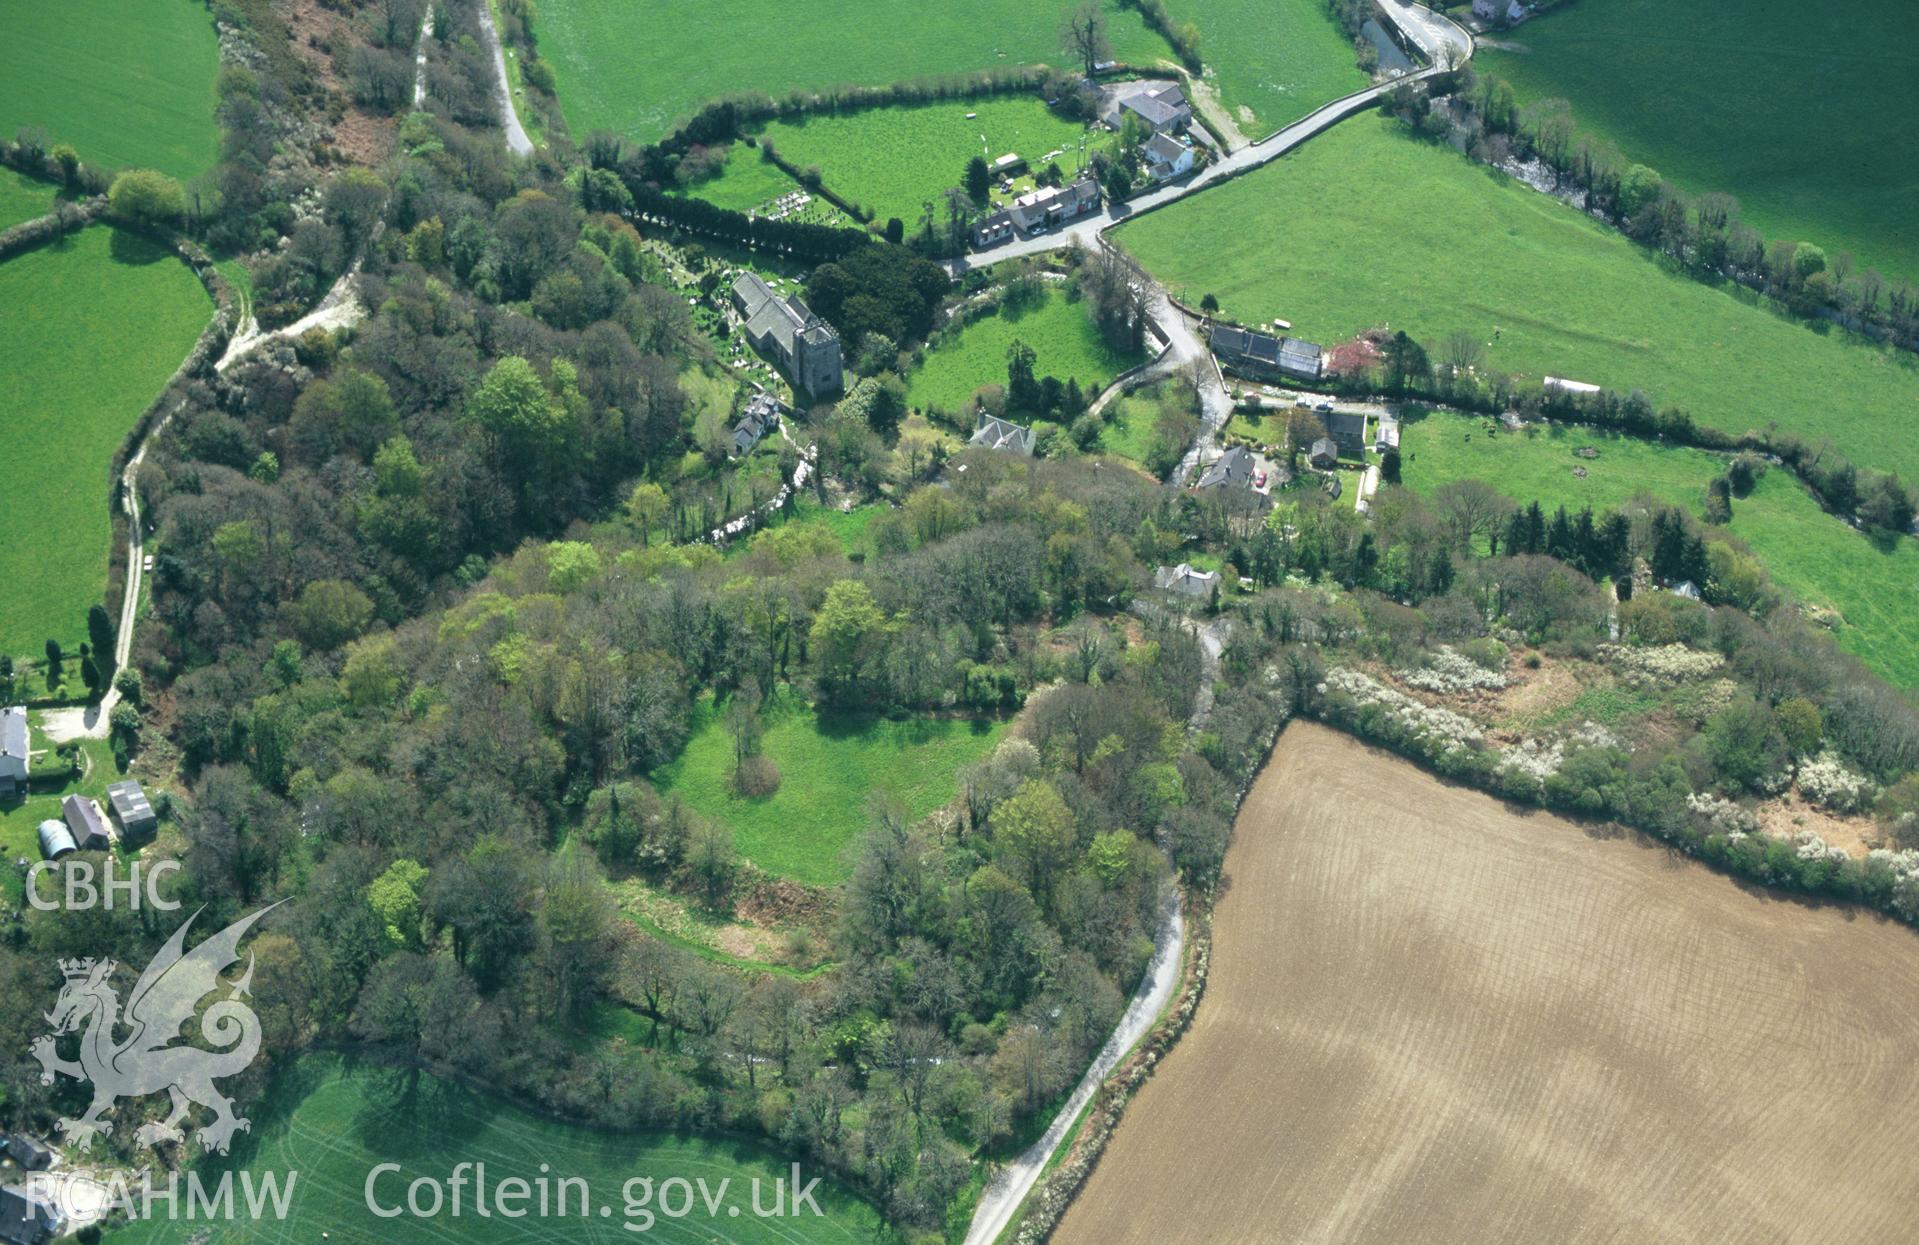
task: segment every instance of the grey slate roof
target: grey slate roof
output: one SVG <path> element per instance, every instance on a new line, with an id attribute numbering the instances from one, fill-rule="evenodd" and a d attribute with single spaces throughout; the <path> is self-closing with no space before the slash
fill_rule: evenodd
<path id="1" fill-rule="evenodd" d="M 111 846 L 112 835 L 100 806 L 93 799 L 77 795 L 67 795 L 62 802 L 62 816 L 77 845 L 84 850 L 96 850 Z"/>
<path id="2" fill-rule="evenodd" d="M 1183 144 L 1163 133 L 1156 133 L 1142 145 L 1145 156 L 1150 161 L 1166 165 L 1175 164 L 1187 150 Z"/>
<path id="3" fill-rule="evenodd" d="M 1160 589 L 1188 596 L 1197 597 L 1209 596 L 1220 580 L 1219 573 L 1198 571 L 1186 562 L 1174 567 L 1159 567 L 1155 574 L 1155 584 Z"/>
<path id="4" fill-rule="evenodd" d="M 1275 370 L 1306 379 L 1318 379 L 1322 369 L 1322 350 L 1317 344 L 1291 337 L 1279 337 L 1220 324 L 1212 329 L 1210 345 L 1223 364 Z"/>
<path id="5" fill-rule="evenodd" d="M 1031 456 L 1034 446 L 1034 435 L 1031 429 L 980 411 L 976 430 L 969 440 L 970 445 L 1009 450 L 1022 455 Z"/>
<path id="6" fill-rule="evenodd" d="M 52 1151 L 46 1144 L 24 1134 L 14 1134 L 7 1139 L 6 1150 L 8 1157 L 25 1170 L 40 1170 L 49 1166 L 52 1158 Z"/>
<path id="7" fill-rule="evenodd" d="M 64 1226 L 64 1220 L 57 1208 L 42 1194 L 14 1186 L 0 1187 L 0 1241 L 13 1245 L 37 1245 L 48 1240 Z"/>
<path id="8" fill-rule="evenodd" d="M 733 443 L 736 454 L 744 454 L 755 446 L 759 440 L 777 425 L 780 417 L 781 407 L 778 401 L 769 394 L 759 393 L 747 404 L 733 430 Z"/>
<path id="9" fill-rule="evenodd" d="M 1288 373 L 1316 380 L 1322 371 L 1322 350 L 1317 344 L 1290 337 L 1281 338 L 1279 367 Z"/>
<path id="10" fill-rule="evenodd" d="M 1172 85 L 1155 92 L 1140 92 L 1122 101 L 1121 108 L 1135 113 L 1155 129 L 1167 127 L 1190 119 L 1191 111 L 1179 86 Z"/>
<path id="11" fill-rule="evenodd" d="M 1366 416 L 1362 413 L 1336 411 L 1323 417 L 1331 439 L 1350 452 L 1363 451 Z"/>
<path id="12" fill-rule="evenodd" d="M 1322 437 L 1313 443 L 1309 452 L 1309 460 L 1316 465 L 1330 465 L 1338 460 L 1338 445 L 1331 437 Z"/>
<path id="13" fill-rule="evenodd" d="M 12 706 L 0 713 L 0 755 L 18 758 L 24 762 L 27 758 L 29 749 L 29 734 L 26 708 L 22 706 Z"/>
<path id="14" fill-rule="evenodd" d="M 1254 471 L 1254 458 L 1250 451 L 1241 445 L 1230 449 L 1206 469 L 1194 487 L 1204 489 L 1222 487 L 1243 487 L 1249 485 Z"/>

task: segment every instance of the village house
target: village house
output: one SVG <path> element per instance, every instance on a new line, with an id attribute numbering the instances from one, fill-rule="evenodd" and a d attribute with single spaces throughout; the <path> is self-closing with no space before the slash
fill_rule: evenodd
<path id="1" fill-rule="evenodd" d="M 1155 134 L 1143 144 L 1141 149 L 1147 173 L 1155 181 L 1162 182 L 1189 172 L 1194 166 L 1195 151 L 1191 145 L 1164 134 Z"/>
<path id="2" fill-rule="evenodd" d="M 1365 450 L 1366 417 L 1363 413 L 1343 412 L 1326 413 L 1322 418 L 1329 436 L 1336 444 L 1340 453 L 1350 458 L 1363 458 Z"/>
<path id="3" fill-rule="evenodd" d="M 25 791 L 29 775 L 31 734 L 27 719 L 27 710 L 22 706 L 13 706 L 0 711 L 0 793 L 13 794 Z"/>
<path id="4" fill-rule="evenodd" d="M 780 402 L 770 394 L 761 391 L 748 402 L 740 419 L 734 427 L 732 437 L 733 451 L 736 456 L 743 456 L 752 450 L 765 435 L 778 428 L 782 409 Z"/>
<path id="5" fill-rule="evenodd" d="M 1291 379 L 1317 381 L 1321 376 L 1323 361 L 1322 349 L 1316 344 L 1292 337 L 1278 337 L 1226 325 L 1214 325 L 1210 335 L 1210 346 L 1221 367 L 1252 379 L 1266 381 Z"/>
<path id="6" fill-rule="evenodd" d="M 1331 437 L 1323 437 L 1314 441 L 1308 452 L 1308 461 L 1314 467 L 1321 470 L 1331 470 L 1337 466 L 1339 457 L 1339 446 Z"/>
<path id="7" fill-rule="evenodd" d="M 78 845 L 72 833 L 63 821 L 55 818 L 41 820 L 37 828 L 37 836 L 42 858 L 51 861 L 62 859 L 78 850 Z"/>
<path id="8" fill-rule="evenodd" d="M 976 223 L 973 233 L 973 244 L 976 249 L 987 249 L 1014 238 L 1016 230 L 1011 212 L 1003 209 L 986 216 Z"/>
<path id="9" fill-rule="evenodd" d="M 1235 446 L 1227 451 L 1206 468 L 1194 485 L 1196 489 L 1208 490 L 1219 488 L 1250 488 L 1255 470 L 1254 455 L 1245 446 Z"/>
<path id="10" fill-rule="evenodd" d="M 817 397 L 840 394 L 843 383 L 842 349 L 837 332 L 796 297 L 782 298 L 756 273 L 743 270 L 732 285 L 731 300 L 755 351 L 775 359 L 797 387 Z"/>
<path id="11" fill-rule="evenodd" d="M 1220 583 L 1220 573 L 1198 571 L 1186 562 L 1174 567 L 1159 566 L 1155 574 L 1155 584 L 1160 590 L 1190 598 L 1210 599 Z"/>
<path id="12" fill-rule="evenodd" d="M 157 829 L 157 817 L 146 794 L 138 781 L 129 779 L 110 785 L 107 789 L 108 805 L 112 821 L 117 824 L 122 842 L 128 844 L 135 844 L 151 838 Z"/>
<path id="13" fill-rule="evenodd" d="M 94 851 L 110 849 L 115 837 L 99 804 L 93 799 L 77 795 L 69 795 L 62 800 L 62 817 L 79 850 Z"/>
<path id="14" fill-rule="evenodd" d="M 1525 20 L 1528 14 L 1526 8 L 1517 0 L 1506 0 L 1502 16 L 1500 0 L 1473 0 L 1472 10 L 1475 18 L 1485 22 L 1494 22 L 1503 21 L 1507 25 L 1517 24 Z"/>
<path id="15" fill-rule="evenodd" d="M 1022 233 L 1035 233 L 1078 218 L 1096 210 L 1100 203 L 1100 191 L 1096 181 L 1089 176 L 1063 186 L 1044 188 L 1015 199 L 1008 210 L 1012 224 Z"/>
<path id="16" fill-rule="evenodd" d="M 43 1170 L 50 1166 L 53 1156 L 52 1150 L 45 1144 L 23 1133 L 17 1133 L 8 1137 L 5 1148 L 7 1157 L 24 1170 L 29 1171 Z"/>
<path id="17" fill-rule="evenodd" d="M 995 416 L 981 410 L 978 414 L 978 420 L 975 431 L 969 439 L 969 445 L 1010 451 L 1025 456 L 1031 456 L 1034 448 L 1034 434 L 1032 430 Z"/>
<path id="18" fill-rule="evenodd" d="M 1129 115 L 1135 117 L 1154 134 L 1174 134 L 1184 131 L 1192 120 L 1192 109 L 1178 83 L 1155 89 L 1142 90 L 1122 99 L 1113 122 L 1116 128 Z"/>
<path id="19" fill-rule="evenodd" d="M 66 1226 L 65 1219 L 55 1203 L 41 1191 L 12 1186 L 0 1187 L 0 1241 L 10 1245 L 39 1245 L 61 1234 Z"/>

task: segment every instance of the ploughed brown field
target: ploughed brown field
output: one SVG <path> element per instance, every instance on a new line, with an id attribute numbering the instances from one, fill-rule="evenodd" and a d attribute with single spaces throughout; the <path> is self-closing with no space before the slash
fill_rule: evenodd
<path id="1" fill-rule="evenodd" d="M 1887 1242 L 1919 1240 L 1919 934 L 1862 912 L 1764 897 L 1650 843 L 1508 808 L 1322 727 L 1293 724 L 1246 802 L 1227 861 L 1228 888 L 1217 906 L 1210 983 L 1193 1025 L 1133 1103 L 1053 1240 L 1069 1245 L 1145 1242 Z"/>

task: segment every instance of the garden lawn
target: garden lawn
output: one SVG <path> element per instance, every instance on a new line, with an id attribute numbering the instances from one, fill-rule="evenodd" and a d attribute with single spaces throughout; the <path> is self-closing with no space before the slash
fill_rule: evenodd
<path id="1" fill-rule="evenodd" d="M 9 908 L 18 908 L 24 899 L 24 879 L 11 865 L 16 859 L 40 860 L 37 829 L 41 821 L 61 818 L 61 802 L 67 795 L 84 795 L 97 799 L 106 808 L 105 789 L 125 776 L 117 769 L 111 747 L 106 740 L 82 740 L 83 773 L 58 786 L 36 791 L 24 798 L 0 798 L 0 898 Z M 55 754 L 54 747 L 39 731 L 38 715 L 31 716 L 34 750 L 45 749 L 45 755 L 34 759 L 35 768 L 43 773 L 63 764 Z M 41 882 L 42 894 L 50 897 L 59 883 L 57 879 Z"/>
<path id="2" fill-rule="evenodd" d="M 121 1228 L 105 1237 L 111 1244 L 287 1245 L 328 1239 L 331 1245 L 419 1245 L 456 1240 L 474 1245 L 615 1242 L 637 1240 L 689 1243 L 723 1239 L 741 1245 L 828 1245 L 872 1240 L 880 1222 L 875 1212 L 822 1179 L 813 1196 L 823 1214 L 761 1219 L 753 1213 L 752 1182 L 762 1181 L 762 1206 L 773 1202 L 772 1180 L 790 1177 L 791 1158 L 748 1142 L 651 1132 L 601 1132 L 530 1114 L 503 1101 L 428 1075 L 366 1065 L 338 1056 L 314 1053 L 275 1079 L 262 1099 L 235 1104 L 252 1122 L 251 1132 L 238 1135 L 232 1157 L 198 1164 L 203 1180 L 228 1170 L 296 1177 L 286 1219 L 189 1221 L 187 1217 Z M 525 1217 L 480 1216 L 474 1212 L 474 1184 L 465 1186 L 460 1218 L 451 1218 L 450 1203 L 438 1218 L 377 1218 L 367 1206 L 366 1184 L 375 1165 L 395 1162 L 401 1169 L 380 1174 L 371 1190 L 382 1207 L 404 1206 L 409 1182 L 424 1176 L 445 1187 L 456 1164 L 484 1162 L 490 1199 L 502 1180 L 549 1181 L 556 1213 L 540 1216 L 537 1198 L 524 1203 Z M 629 1207 L 623 1185 L 644 1175 L 656 1190 L 667 1180 L 705 1181 L 706 1191 L 722 1203 L 715 1221 L 694 1186 L 690 1214 L 666 1218 L 656 1192 L 646 1207 Z M 587 1181 L 587 1215 L 581 1217 L 578 1185 L 566 1186 L 566 1217 L 558 1214 L 562 1178 Z M 592 1027 L 627 1037 L 640 1027 L 606 1020 Z M 676 1185 L 666 1200 L 677 1212 L 680 1200 Z M 237 1175 L 234 1201 L 244 1207 Z"/>
<path id="3" fill-rule="evenodd" d="M 1145 464 L 1154 438 L 1157 421 L 1161 413 L 1160 403 L 1143 394 L 1130 394 L 1114 401 L 1107 411 L 1107 419 L 1099 439 L 1099 447 L 1102 451 L 1133 462 L 1145 470 Z"/>
<path id="4" fill-rule="evenodd" d="M 1002 313 L 981 318 L 927 353 L 923 365 L 908 378 L 908 403 L 917 409 L 962 410 L 975 390 L 984 385 L 1007 383 L 1007 350 L 1016 339 L 1035 350 L 1035 377 L 1076 378 L 1089 402 L 1113 378 L 1141 361 L 1139 356 L 1123 356 L 1109 349 L 1094 327 L 1086 305 L 1050 289 L 1043 300 L 1011 316 Z"/>
<path id="5" fill-rule="evenodd" d="M 1279 130 L 1331 100 L 1365 87 L 1369 81 L 1356 65 L 1354 48 L 1328 14 L 1323 0 L 1168 0 L 1167 8 L 1176 21 L 1195 21 L 1202 31 L 1201 52 L 1207 78 L 1246 137 L 1254 140 Z"/>
<path id="6" fill-rule="evenodd" d="M 1456 329 L 1479 335 L 1491 365 L 1534 377 L 1551 374 L 1649 394 L 1659 405 L 1684 405 L 1698 423 L 1738 434 L 1776 423 L 1813 440 L 1828 436 L 1859 465 L 1893 469 L 1919 481 L 1919 358 L 1872 344 L 1832 327 L 1798 322 L 1736 287 L 1712 287 L 1675 272 L 1617 233 L 1444 147 L 1420 143 L 1384 114 L 1352 118 L 1276 163 L 1118 229 L 1121 244 L 1178 293 L 1194 301 L 1214 292 L 1230 317 L 1249 322 L 1283 316 L 1301 337 L 1331 345 L 1371 326 L 1389 325 L 1435 345 Z"/>
<path id="7" fill-rule="evenodd" d="M 1609 0 L 1569 6 L 1510 34 L 1511 51 L 1483 47 L 1476 64 L 1511 81 L 1521 101 L 1565 97 L 1582 129 L 1615 142 L 1631 160 L 1650 165 L 1690 192 L 1726 191 L 1740 198 L 1745 219 L 1771 239 L 1808 240 L 1899 277 L 1919 281 L 1919 162 L 1915 162 L 1911 125 L 1919 110 L 1919 9 L 1907 0 L 1833 0 L 1812 6 L 1787 0 L 1731 0 L 1675 5 L 1659 0 Z"/>
<path id="8" fill-rule="evenodd" d="M 868 798 L 879 791 L 900 799 L 914 819 L 928 815 L 956 795 L 958 770 L 988 753 L 1004 731 L 1004 723 L 923 717 L 899 721 L 868 715 L 819 711 L 784 693 L 765 712 L 763 752 L 781 771 L 780 788 L 768 798 L 746 798 L 734 792 L 732 740 L 713 701 L 703 702 L 697 712 L 693 734 L 681 756 L 653 773 L 660 790 L 679 794 L 693 810 L 731 826 L 739 852 L 762 870 L 812 885 L 832 885 L 844 880 L 849 871 L 848 847 L 869 825 Z"/>
<path id="9" fill-rule="evenodd" d="M 935 222 L 944 221 L 943 193 L 962 184 L 969 159 L 982 155 L 989 163 L 1007 152 L 1025 157 L 1033 174 L 1055 159 L 1069 178 L 1079 167 L 1080 140 L 1086 137 L 1088 154 L 1111 143 L 1114 135 L 1059 116 L 1035 96 L 1011 96 L 968 101 L 956 100 L 906 107 L 875 109 L 840 116 L 820 115 L 772 122 L 760 133 L 761 141 L 771 141 L 784 160 L 800 168 L 819 166 L 825 187 L 871 210 L 879 223 L 898 217 L 910 232 L 918 224 L 925 203 L 935 204 Z M 1014 188 L 1018 193 L 1032 188 L 1030 175 Z M 1000 205 L 1006 198 L 994 186 L 994 201 Z"/>
<path id="10" fill-rule="evenodd" d="M 212 303 L 191 271 L 165 251 L 137 236 L 97 226 L 0 263 L 0 427 L 8 430 L 8 446 L 0 458 L 0 497 L 5 497 L 5 540 L 0 543 L 0 653 L 39 658 L 49 637 L 77 655 L 89 607 L 103 597 L 110 533 L 109 476 L 113 455 L 133 424 L 187 354 L 212 311 Z"/>
<path id="11" fill-rule="evenodd" d="M 53 210 L 57 192 L 53 185 L 26 176 L 11 168 L 0 166 L 0 230 L 47 214 Z"/>
<path id="12" fill-rule="evenodd" d="M 1425 494 L 1457 478 L 1479 478 L 1521 503 L 1537 500 L 1546 508 L 1615 507 L 1644 491 L 1701 516 L 1707 482 L 1724 470 L 1725 459 L 1706 452 L 1571 426 L 1534 427 L 1531 432 L 1487 434 L 1485 419 L 1437 411 L 1402 425 L 1403 483 Z M 1773 467 L 1748 498 L 1734 498 L 1731 530 L 1761 559 L 1777 585 L 1802 602 L 1830 608 L 1844 619 L 1837 631 L 1838 642 L 1891 683 L 1919 689 L 1919 542 L 1907 537 L 1884 547 L 1826 513 L 1788 470 Z M 1580 459 L 1573 453 L 1582 446 L 1599 450 L 1597 459 Z"/>
<path id="13" fill-rule="evenodd" d="M 915 78 L 1041 63 L 1065 64 L 1058 38 L 1060 7 L 1021 0 L 980 0 L 976 3 L 915 5 L 909 11 L 885 0 L 846 0 L 797 8 L 783 0 L 552 0 L 540 6 L 536 27 L 542 54 L 555 69 L 559 100 L 576 139 L 604 128 L 643 142 L 655 141 L 704 103 L 727 94 L 753 91 L 773 95 L 850 83 L 877 86 Z M 1171 57 L 1170 48 L 1117 0 L 1105 0 L 1110 39 L 1120 60 L 1146 65 Z"/>
<path id="14" fill-rule="evenodd" d="M 211 13 L 201 0 L 62 0 L 58 4 L 17 1 L 0 6 L 0 45 L 10 49 L 6 71 L 0 74 L 0 133 L 10 137 L 22 126 L 41 126 L 52 144 L 71 143 L 85 163 L 111 168 L 149 167 L 184 181 L 212 168 L 218 154 L 215 87 L 219 48 Z"/>

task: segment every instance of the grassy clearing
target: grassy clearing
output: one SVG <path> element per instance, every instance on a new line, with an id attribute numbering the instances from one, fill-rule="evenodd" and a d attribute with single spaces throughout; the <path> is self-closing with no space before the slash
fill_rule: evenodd
<path id="1" fill-rule="evenodd" d="M 691 1213 L 677 1219 L 658 1215 L 643 1239 L 685 1243 L 724 1239 L 744 1245 L 803 1245 L 871 1240 L 880 1222 L 871 1209 L 822 1181 L 814 1197 L 824 1214 L 761 1219 L 752 1214 L 751 1187 L 756 1178 L 763 1183 L 762 1204 L 771 1202 L 771 1180 L 788 1174 L 788 1157 L 746 1142 L 652 1133 L 603 1133 L 537 1116 L 450 1082 L 313 1054 L 279 1077 L 263 1102 L 243 1104 L 254 1123 L 236 1142 L 233 1159 L 209 1161 L 203 1171 L 299 1172 L 286 1220 L 256 1223 L 244 1216 L 214 1223 L 179 1221 L 130 1226 L 108 1236 L 113 1245 L 319 1241 L 323 1233 L 336 1245 L 414 1245 L 454 1239 L 477 1243 L 609 1242 L 637 1239 L 648 1219 L 627 1205 L 622 1186 L 632 1178 L 703 1180 L 711 1193 L 726 1179 L 724 1203 L 740 1207 L 720 1234 L 696 1192 Z M 533 1213 L 519 1219 L 475 1215 L 469 1184 L 461 1218 L 375 1218 L 364 1192 L 370 1171 L 381 1162 L 400 1163 L 402 1171 L 383 1174 L 373 1189 L 382 1205 L 404 1205 L 408 1182 L 421 1176 L 443 1183 L 457 1163 L 485 1163 L 489 1187 L 514 1176 L 533 1184 L 545 1172 L 558 1207 L 560 1178 L 582 1177 L 590 1188 L 588 1214 L 581 1218 L 577 1185 L 569 1188 L 566 1217 Z M 668 1204 L 678 1207 L 677 1187 Z"/>
<path id="2" fill-rule="evenodd" d="M 677 189 L 676 193 L 700 198 L 726 209 L 745 212 L 759 208 L 801 187 L 777 166 L 763 158 L 760 149 L 734 142 L 728 147 L 726 161 L 717 175 Z"/>
<path id="3" fill-rule="evenodd" d="M 1202 32 L 1201 53 L 1208 77 L 1247 138 L 1260 138 L 1306 115 L 1323 103 L 1366 86 L 1368 78 L 1356 66 L 1354 50 L 1319 0 L 1170 0 L 1167 6 L 1174 19 L 1196 21 Z"/>
<path id="4" fill-rule="evenodd" d="M 1558 96 L 1569 100 L 1580 124 L 1693 192 L 1728 191 L 1742 200 L 1745 218 L 1769 238 L 1812 241 L 1890 274 L 1919 280 L 1919 177 L 1914 176 L 1910 124 L 1919 111 L 1919 10 L 1900 0 L 1835 0 L 1812 7 L 1786 0 L 1733 0 L 1676 6 L 1655 0 L 1611 0 L 1570 6 L 1511 34 L 1512 50 L 1483 49 L 1480 64 L 1512 82 L 1521 101 Z"/>
<path id="5" fill-rule="evenodd" d="M 700 706 L 693 735 L 681 757 L 653 774 L 662 791 L 677 792 L 696 811 L 731 825 L 741 854 L 765 871 L 812 885 L 832 885 L 848 875 L 847 848 L 867 826 L 866 803 L 870 793 L 885 792 L 903 801 L 914 818 L 927 815 L 955 796 L 958 770 L 989 752 L 1003 732 L 1004 723 L 918 718 L 905 721 L 820 711 L 784 695 L 767 711 L 763 751 L 781 770 L 782 784 L 772 796 L 755 799 L 740 796 L 731 788 L 732 742 L 712 701 Z"/>
<path id="6" fill-rule="evenodd" d="M 52 185 L 26 176 L 8 167 L 0 166 L 0 229 L 45 215 L 53 209 L 58 190 Z"/>
<path id="7" fill-rule="evenodd" d="M 1801 324 L 1735 288 L 1715 288 L 1674 272 L 1615 232 L 1446 148 L 1417 142 L 1384 115 L 1351 120 L 1272 165 L 1123 228 L 1116 235 L 1146 266 L 1194 301 L 1209 291 L 1239 320 L 1289 318 L 1303 337 L 1330 343 L 1381 323 L 1436 343 L 1457 329 L 1481 335 L 1491 365 L 1534 376 L 1553 374 L 1651 394 L 1657 403 L 1687 406 L 1699 423 L 1738 433 L 1776 423 L 1811 438 L 1830 437 L 1859 464 L 1892 468 L 1919 479 L 1919 436 L 1888 433 L 1919 426 L 1919 360 L 1830 328 Z"/>
<path id="8" fill-rule="evenodd" d="M 579 137 L 603 128 L 643 141 L 656 140 L 705 101 L 748 89 L 778 96 L 793 90 L 849 83 L 874 86 L 925 76 L 1038 63 L 1062 63 L 1058 36 L 1059 8 L 1016 0 L 987 0 L 971 5 L 919 5 L 908 14 L 880 0 L 809 7 L 801 14 L 780 0 L 710 0 L 700 5 L 668 4 L 660 0 L 556 0 L 541 7 L 538 30 L 542 52 L 555 69 L 561 102 L 572 133 Z M 1149 65 L 1171 55 L 1163 40 L 1146 28 L 1137 13 L 1106 0 L 1109 34 L 1119 59 Z"/>
<path id="9" fill-rule="evenodd" d="M 1076 379 L 1089 399 L 1119 374 L 1141 361 L 1138 356 L 1123 356 L 1109 349 L 1094 327 L 1086 307 L 1059 292 L 1049 291 L 1044 300 L 1013 315 L 994 314 L 966 326 L 959 334 L 927 353 L 924 364 L 908 378 L 908 402 L 921 409 L 958 410 L 965 406 L 972 393 L 982 385 L 1006 383 L 1007 350 L 1016 339 L 1035 350 L 1035 375 Z"/>
<path id="10" fill-rule="evenodd" d="M 1085 137 L 1088 153 L 1113 142 L 1115 135 L 1060 117 L 1036 97 L 1015 96 L 870 110 L 843 116 L 814 116 L 774 122 L 762 131 L 762 141 L 771 141 L 784 159 L 799 167 L 820 166 L 826 187 L 872 210 L 879 223 L 896 216 L 911 230 L 920 219 L 924 203 L 935 203 L 936 220 L 944 219 L 940 199 L 946 189 L 963 184 L 966 163 L 976 155 L 990 162 L 1009 151 L 1023 156 L 1035 172 L 1054 159 L 1069 176 L 1079 168 L 1078 147 Z M 1016 180 L 1015 194 L 1034 188 L 1030 175 Z M 1009 198 L 995 187 L 994 203 L 1001 206 Z"/>
<path id="11" fill-rule="evenodd" d="M 1456 479 L 1482 478 L 1520 502 L 1537 499 L 1545 506 L 1611 508 L 1645 491 L 1700 516 L 1707 482 L 1723 470 L 1723 460 L 1713 454 L 1579 428 L 1537 428 L 1526 433 L 1488 433 L 1485 420 L 1435 411 L 1402 427 L 1403 474 L 1407 485 L 1424 492 Z M 1825 513 L 1788 471 L 1769 471 L 1749 498 L 1736 499 L 1730 531 L 1745 541 L 1766 565 L 1776 583 L 1801 601 L 1835 610 L 1844 620 L 1837 633 L 1839 643 L 1897 686 L 1919 687 L 1919 543 L 1907 538 L 1885 548 Z M 1574 456 L 1581 446 L 1599 450 L 1596 460 Z"/>
<path id="12" fill-rule="evenodd" d="M 109 473 L 112 455 L 131 425 L 183 359 L 211 313 L 211 302 L 191 272 L 168 253 L 140 237 L 96 226 L 0 264 L 0 414 L 0 425 L 12 434 L 0 464 L 0 497 L 6 498 L 6 536 L 0 554 L 0 652 L 38 657 L 51 636 L 77 654 L 88 607 L 101 598 L 110 536 Z"/>
<path id="13" fill-rule="evenodd" d="M 65 0 L 57 4 L 10 3 L 0 7 L 0 45 L 11 49 L 6 72 L 0 75 L 0 132 L 10 136 L 21 126 L 42 126 L 54 143 L 71 143 L 85 162 L 110 167 L 150 167 L 184 180 L 210 169 L 218 156 L 215 82 L 218 65 L 218 43 L 211 15 L 202 0 Z"/>

